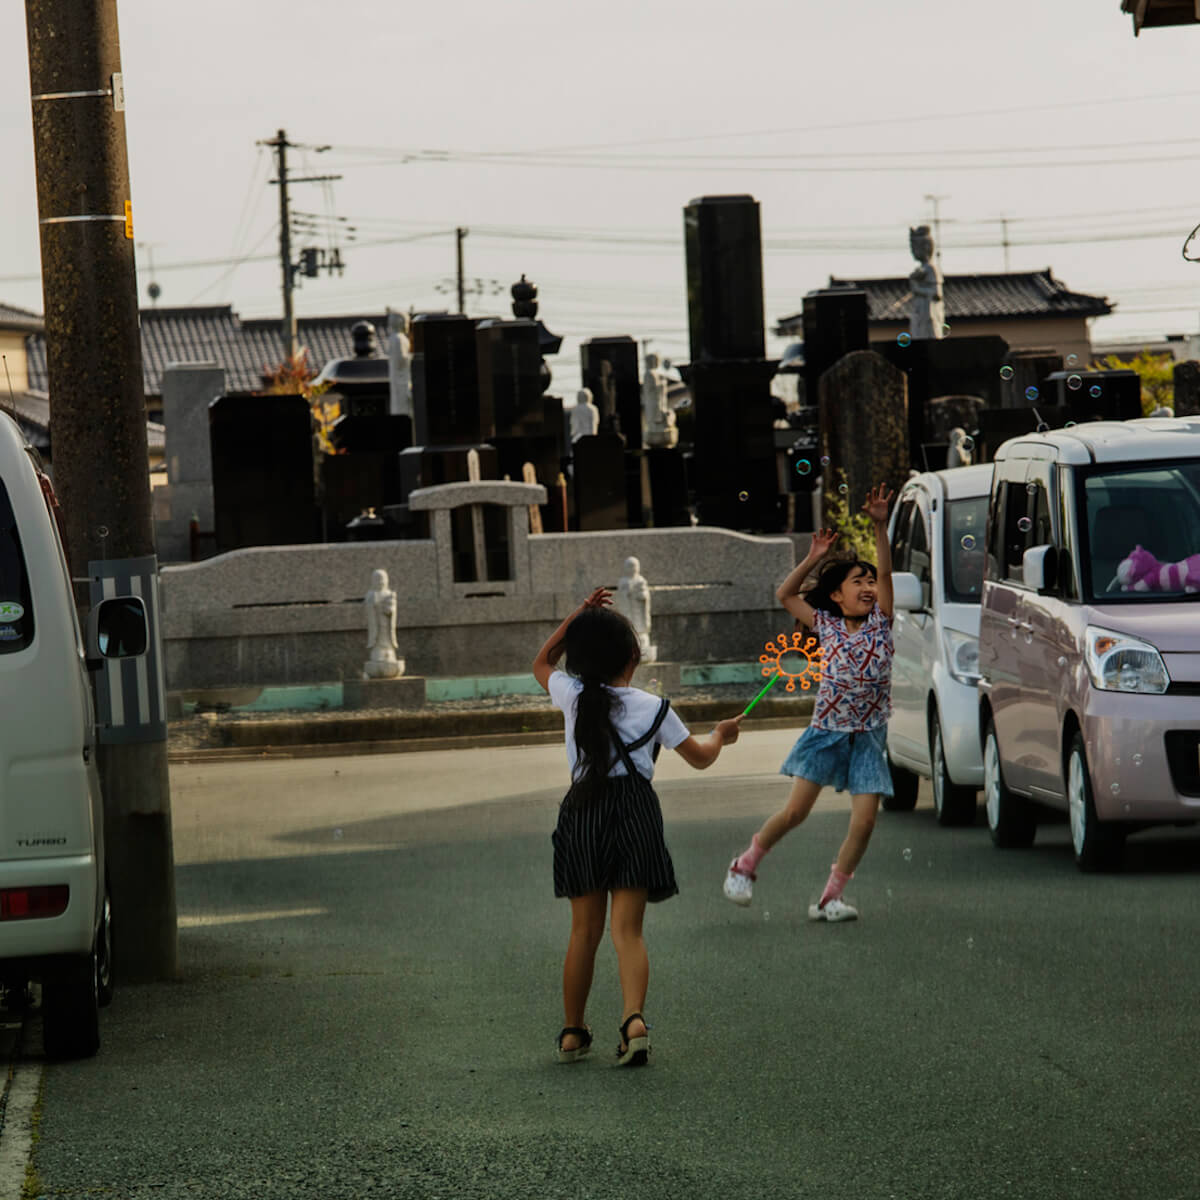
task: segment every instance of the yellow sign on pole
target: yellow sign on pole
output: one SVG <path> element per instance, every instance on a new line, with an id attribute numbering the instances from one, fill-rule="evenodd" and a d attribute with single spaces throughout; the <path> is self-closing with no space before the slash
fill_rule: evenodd
<path id="1" fill-rule="evenodd" d="M 124 230 L 126 238 L 132 240 L 134 235 L 133 232 L 132 207 L 130 200 L 124 203 L 125 219 Z"/>

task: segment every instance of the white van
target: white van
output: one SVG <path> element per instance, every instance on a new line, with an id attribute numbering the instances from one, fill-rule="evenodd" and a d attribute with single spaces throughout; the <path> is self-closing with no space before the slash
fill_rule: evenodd
<path id="1" fill-rule="evenodd" d="M 6 716 L 0 734 L 0 981 L 10 996 L 21 997 L 32 979 L 41 981 L 45 1048 L 49 1057 L 77 1057 L 95 1053 L 99 1045 L 98 1007 L 112 999 L 111 912 L 105 873 L 102 798 L 96 763 L 96 731 L 89 666 L 100 659 L 102 645 L 115 656 L 138 650 L 136 598 L 120 597 L 93 610 L 94 661 L 85 656 L 67 565 L 51 503 L 49 484 L 14 421 L 0 413 L 0 708 Z M 135 632 L 119 646 L 112 630 L 131 623 Z"/>

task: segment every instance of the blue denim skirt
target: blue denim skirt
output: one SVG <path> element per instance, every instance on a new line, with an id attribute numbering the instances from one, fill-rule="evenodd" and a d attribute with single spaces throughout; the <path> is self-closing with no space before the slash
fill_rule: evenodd
<path id="1" fill-rule="evenodd" d="M 795 743 L 780 769 L 781 774 L 801 778 L 854 795 L 876 794 L 887 797 L 893 794 L 892 781 L 886 758 L 886 725 L 865 731 L 847 732 L 825 730 L 809 726 Z"/>

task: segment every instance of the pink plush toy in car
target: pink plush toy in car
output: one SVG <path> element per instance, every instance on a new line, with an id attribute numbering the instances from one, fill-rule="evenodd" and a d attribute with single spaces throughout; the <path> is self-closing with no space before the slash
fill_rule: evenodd
<path id="1" fill-rule="evenodd" d="M 1154 590 L 1196 592 L 1200 591 L 1200 553 L 1175 563 L 1161 563 L 1148 551 L 1137 544 L 1134 550 L 1118 565 L 1114 585 L 1119 583 L 1121 590 L 1150 591 Z"/>

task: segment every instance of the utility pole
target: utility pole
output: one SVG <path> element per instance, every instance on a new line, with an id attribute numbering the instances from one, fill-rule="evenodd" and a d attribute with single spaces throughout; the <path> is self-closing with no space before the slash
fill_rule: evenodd
<path id="1" fill-rule="evenodd" d="M 283 346 L 289 361 L 295 357 L 298 351 L 297 332 L 293 298 L 294 276 L 291 249 L 290 214 L 288 195 L 287 156 L 288 143 L 285 130 L 279 129 L 275 139 L 261 143 L 275 148 L 277 161 L 277 183 L 279 187 L 280 213 L 280 258 L 282 273 L 283 320 L 281 333 Z"/>
<path id="2" fill-rule="evenodd" d="M 998 219 L 1002 228 L 1002 242 L 1004 257 L 1004 267 L 1006 274 L 1010 268 L 1008 230 L 1008 219 L 1005 215 Z"/>
<path id="3" fill-rule="evenodd" d="M 456 268 L 458 312 L 465 315 L 465 291 L 463 245 L 464 240 L 470 230 L 463 227 L 456 227 Z"/>
<path id="4" fill-rule="evenodd" d="M 69 561 L 75 578 L 85 575 L 90 561 L 154 556 L 136 278 L 116 0 L 25 0 L 31 88 L 55 484 L 62 504 Z M 165 979 L 175 975 L 177 946 L 175 894 L 166 739 L 99 746 L 98 761 L 104 796 L 104 834 L 114 919 L 116 971 L 125 980 Z"/>
<path id="5" fill-rule="evenodd" d="M 305 147 L 289 142 L 285 130 L 279 129 L 274 139 L 260 141 L 258 144 L 272 147 L 276 152 L 277 178 L 269 182 L 280 187 L 280 258 L 282 277 L 283 316 L 281 338 L 285 353 L 289 361 L 295 358 L 299 350 L 293 295 L 297 266 L 292 260 L 290 208 L 288 194 L 289 183 L 287 153 L 288 148 L 328 150 L 329 146 Z M 321 182 L 341 179 L 340 175 L 294 177 L 290 182 Z"/>
<path id="6" fill-rule="evenodd" d="M 942 270 L 942 244 L 941 235 L 940 200 L 949 199 L 949 195 L 941 195 L 925 194 L 924 199 L 931 202 L 933 206 L 933 214 L 935 249 L 935 255 L 939 274 Z"/>

